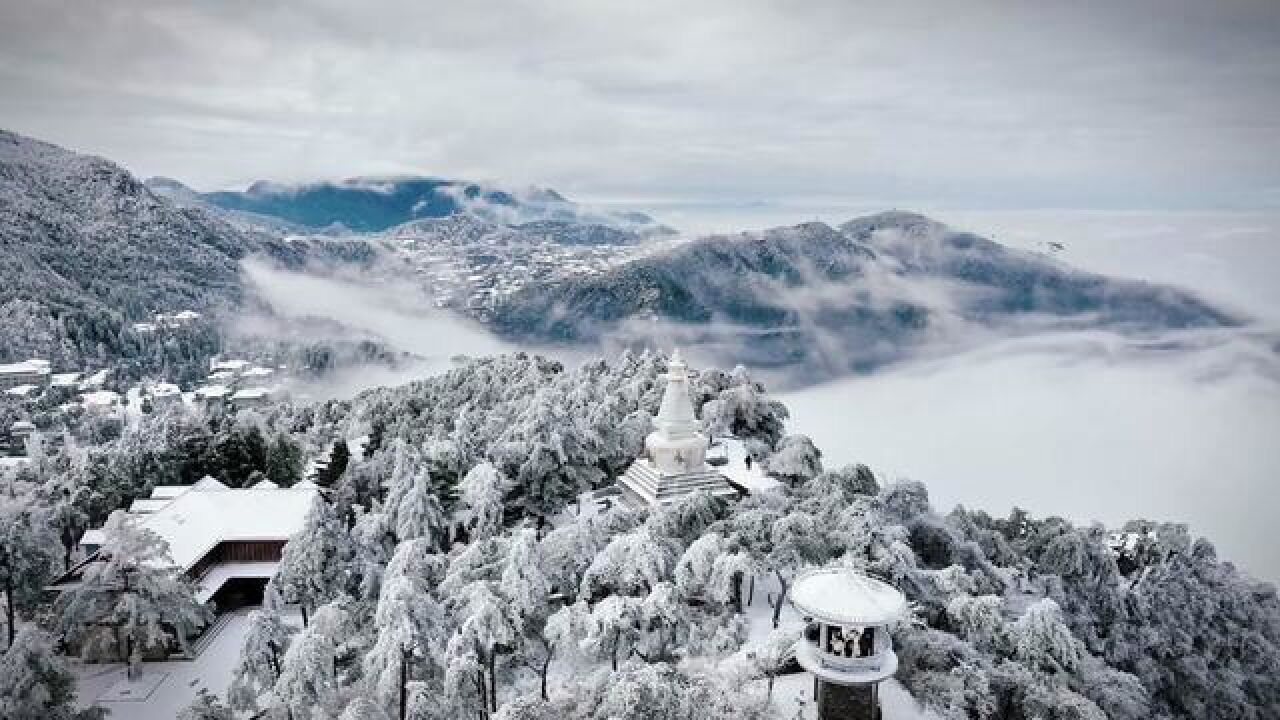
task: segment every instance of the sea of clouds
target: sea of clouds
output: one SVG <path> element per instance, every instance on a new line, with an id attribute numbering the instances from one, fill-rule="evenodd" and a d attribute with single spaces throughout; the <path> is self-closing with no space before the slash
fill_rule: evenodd
<path id="1" fill-rule="evenodd" d="M 1280 580 L 1280 547 L 1268 533 L 1280 499 L 1280 282 L 1280 214 L 1226 213 L 933 212 L 934 217 L 1010 245 L 1053 253 L 1065 262 L 1088 270 L 1181 285 L 1220 305 L 1255 318 L 1246 328 L 1123 338 L 1110 333 L 1074 332 L 952 343 L 953 352 L 893 364 L 870 375 L 848 377 L 781 394 L 792 413 L 789 431 L 812 435 L 829 466 L 864 461 L 885 478 L 914 478 L 928 484 L 936 507 L 945 512 L 958 503 L 1002 515 L 1012 507 L 1116 526 L 1131 518 L 1182 521 L 1215 542 L 1221 554 L 1263 578 Z M 406 283 L 283 272 L 250 262 L 245 271 L 283 323 L 321 317 L 410 353 L 419 359 L 396 369 L 351 368 L 311 390 L 316 397 L 343 397 L 376 385 L 394 384 L 444 371 L 456 355 L 480 355 L 519 349 L 495 339 L 480 326 L 433 307 L 419 290 Z M 552 353 L 571 363 L 578 359 L 559 349 Z"/>

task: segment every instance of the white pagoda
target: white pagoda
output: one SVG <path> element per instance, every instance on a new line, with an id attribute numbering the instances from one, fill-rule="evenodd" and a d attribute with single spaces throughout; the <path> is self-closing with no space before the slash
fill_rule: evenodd
<path id="1" fill-rule="evenodd" d="M 618 486 L 624 500 L 630 506 L 640 508 L 669 504 L 689 494 L 705 490 L 716 496 L 736 497 L 738 492 L 723 475 L 706 462 L 706 453 L 709 445 L 707 436 L 700 431 L 691 400 L 687 366 L 676 349 L 669 361 L 666 384 L 660 408 L 654 419 L 655 430 L 645 439 L 645 455 L 635 461 L 619 479 Z"/>

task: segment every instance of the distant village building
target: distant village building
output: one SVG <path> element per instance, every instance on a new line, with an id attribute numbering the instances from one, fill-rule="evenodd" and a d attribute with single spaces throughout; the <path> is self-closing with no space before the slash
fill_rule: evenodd
<path id="1" fill-rule="evenodd" d="M 151 402 L 155 405 L 167 404 L 180 401 L 182 396 L 180 388 L 174 384 L 161 382 L 151 385 L 148 389 L 147 395 Z"/>
<path id="2" fill-rule="evenodd" d="M 717 469 L 707 463 L 708 437 L 702 433 L 692 405 L 687 367 L 677 349 L 671 357 L 665 377 L 667 382 L 659 411 L 654 420 L 655 430 L 645 439 L 645 456 L 636 460 L 619 479 L 618 486 L 624 501 L 630 506 L 639 508 L 669 504 L 691 493 L 703 491 L 722 497 L 737 497 L 739 493 Z"/>
<path id="3" fill-rule="evenodd" d="M 121 395 L 113 391 L 105 390 L 97 390 L 83 393 L 81 403 L 85 410 L 91 412 L 107 413 L 115 411 L 120 402 Z"/>
<path id="4" fill-rule="evenodd" d="M 210 406 L 222 404 L 229 397 L 232 392 L 230 388 L 225 385 L 216 384 L 199 387 L 194 392 L 194 396 L 196 400 Z"/>
<path id="5" fill-rule="evenodd" d="M 878 692 L 879 683 L 894 675 L 899 665 L 887 627 L 903 617 L 907 602 L 900 591 L 886 583 L 847 568 L 825 568 L 806 572 L 797 577 L 788 593 L 788 600 L 807 622 L 803 638 L 796 646 L 796 662 L 815 676 L 819 720 L 877 720 L 881 717 Z"/>
<path id="6" fill-rule="evenodd" d="M 250 408 L 263 406 L 271 400 L 272 392 L 269 388 L 252 387 L 254 388 L 245 388 L 237 391 L 231 395 L 230 402 L 237 408 Z"/>
<path id="7" fill-rule="evenodd" d="M 33 385 L 39 387 L 47 387 L 51 380 L 51 371 L 50 364 L 47 360 L 39 359 L 32 359 L 22 362 L 7 364 L 0 364 L 0 388 L 7 389 L 27 385 Z"/>
<path id="8" fill-rule="evenodd" d="M 301 529 L 318 492 L 314 485 L 301 483 L 285 489 L 260 484 L 252 488 L 232 489 L 210 477 L 190 486 L 156 486 L 150 498 L 135 500 L 128 512 L 142 526 L 154 532 L 168 543 L 170 555 L 177 572 L 182 573 L 197 584 L 196 601 L 213 601 L 215 612 L 222 613 L 244 606 L 259 604 L 267 581 L 275 574 L 285 543 Z M 87 557 L 51 585 L 52 591 L 63 591 L 79 583 L 86 567 L 97 561 L 105 539 L 101 528 L 86 531 L 79 543 Z"/>
<path id="9" fill-rule="evenodd" d="M 21 453 L 25 451 L 27 439 L 31 437 L 36 431 L 35 425 L 28 421 L 15 421 L 8 430 L 7 444 L 10 452 Z"/>

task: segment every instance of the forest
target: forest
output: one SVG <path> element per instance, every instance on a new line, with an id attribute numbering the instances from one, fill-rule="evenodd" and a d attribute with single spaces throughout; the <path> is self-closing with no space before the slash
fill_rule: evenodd
<path id="1" fill-rule="evenodd" d="M 737 437 L 782 485 L 731 503 L 700 494 L 654 512 L 597 502 L 591 491 L 606 487 L 638 455 L 661 396 L 664 355 L 628 352 L 575 367 L 525 353 L 467 360 L 440 376 L 339 401 L 277 404 L 239 412 L 173 406 L 146 413 L 105 435 L 67 427 L 59 442 L 37 440 L 32 464 L 6 478 L 0 512 L 0 567 L 8 649 L 0 660 L 0 715 L 9 718 L 94 717 L 96 711 L 77 709 L 66 653 L 75 646 L 85 657 L 153 644 L 163 625 L 199 627 L 209 613 L 181 592 L 183 581 L 152 571 L 166 548 L 113 512 L 160 484 L 187 484 L 207 475 L 239 487 L 267 477 L 285 486 L 302 479 L 305 459 L 325 452 L 350 458 L 317 476 L 324 489 L 267 587 L 266 600 L 252 615 L 229 689 L 222 697 L 201 693 L 184 718 L 579 720 L 785 717 L 770 700 L 775 678 L 786 669 L 792 633 L 751 634 L 748 618 L 762 603 L 776 629 L 788 582 L 807 567 L 852 567 L 898 586 L 910 600 L 910 614 L 890 630 L 901 662 L 897 678 L 924 709 L 946 719 L 1229 718 L 1249 720 L 1280 717 L 1280 606 L 1274 586 L 1251 579 L 1182 525 L 1137 519 L 1120 528 L 1077 525 L 1062 518 L 934 508 L 922 483 L 879 478 L 864 465 L 828 469 L 809 438 L 786 434 L 788 411 L 742 368 L 698 372 L 692 401 L 709 435 Z M 50 604 L 40 590 L 69 561 L 82 530 L 105 523 L 113 561 L 96 579 L 99 594 L 69 593 Z M 143 579 L 121 591 L 113 572 Z M 114 629 L 110 639 L 92 631 L 106 621 Z"/>

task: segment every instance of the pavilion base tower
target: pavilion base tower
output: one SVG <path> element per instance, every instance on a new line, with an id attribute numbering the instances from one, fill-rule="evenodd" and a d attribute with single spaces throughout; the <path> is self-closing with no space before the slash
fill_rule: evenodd
<path id="1" fill-rule="evenodd" d="M 798 576 L 787 594 L 791 604 L 806 620 L 805 632 L 795 648 L 796 661 L 814 676 L 818 720 L 879 720 L 881 716 L 878 693 L 879 683 L 893 676 L 898 664 L 889 629 L 906 611 L 905 597 L 895 587 L 847 568 L 835 567 L 809 571 Z"/>
<path id="2" fill-rule="evenodd" d="M 879 720 L 881 716 L 879 707 L 878 684 L 858 685 L 845 685 L 818 680 L 817 696 L 818 720 Z"/>

